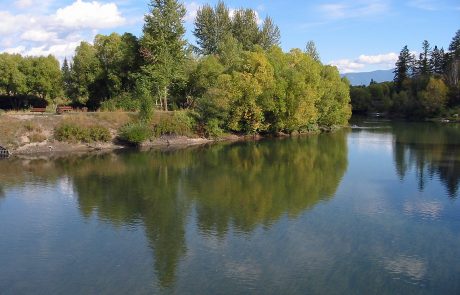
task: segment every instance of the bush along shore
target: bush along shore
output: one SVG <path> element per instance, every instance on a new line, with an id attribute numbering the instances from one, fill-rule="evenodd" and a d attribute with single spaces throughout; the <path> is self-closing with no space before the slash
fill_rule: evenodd
<path id="1" fill-rule="evenodd" d="M 36 115 L 22 112 L 12 112 L 0 114 L 0 145 L 9 150 L 12 155 L 61 153 L 60 154 L 106 150 L 107 151 L 126 148 L 158 148 L 173 147 L 177 148 L 226 141 L 257 140 L 265 137 L 294 135 L 332 130 L 334 128 L 315 128 L 307 132 L 279 133 L 250 134 L 221 132 L 218 136 L 206 136 L 206 130 L 195 119 L 196 114 L 186 111 L 175 111 L 167 112 L 159 111 L 154 113 L 150 120 L 146 121 L 138 113 L 114 112 L 86 113 L 72 113 L 63 115 L 47 114 Z"/>

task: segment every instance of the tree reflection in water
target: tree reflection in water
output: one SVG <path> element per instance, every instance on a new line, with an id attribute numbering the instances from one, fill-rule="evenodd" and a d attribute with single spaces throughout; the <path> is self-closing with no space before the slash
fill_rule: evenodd
<path id="1" fill-rule="evenodd" d="M 10 185 L 32 181 L 58 182 L 63 177 L 69 177 L 76 193 L 81 214 L 87 219 L 96 214 L 99 219 L 111 223 L 116 227 L 143 224 L 151 248 L 155 256 L 154 265 L 160 285 L 165 288 L 173 286 L 176 278 L 176 270 L 180 260 L 186 253 L 185 231 L 189 216 L 195 211 L 199 230 L 206 235 L 224 236 L 231 227 L 235 232 L 249 233 L 262 224 L 266 229 L 284 215 L 294 218 L 323 200 L 333 197 L 347 168 L 346 131 L 316 136 L 212 146 L 172 151 L 130 152 L 57 159 L 52 161 L 41 160 L 25 161 L 18 165 L 19 160 L 2 163 L 9 176 L 6 183 Z"/>
<path id="2" fill-rule="evenodd" d="M 404 179 L 408 169 L 412 168 L 416 169 L 419 188 L 420 192 L 424 190 L 427 180 L 437 176 L 446 188 L 450 198 L 457 198 L 460 181 L 460 129 L 458 124 L 453 125 L 449 124 L 436 124 L 432 123 L 422 124 L 398 123 L 400 124 L 394 124 L 393 133 L 395 138 L 394 151 L 394 156 L 397 172 L 401 179 Z"/>

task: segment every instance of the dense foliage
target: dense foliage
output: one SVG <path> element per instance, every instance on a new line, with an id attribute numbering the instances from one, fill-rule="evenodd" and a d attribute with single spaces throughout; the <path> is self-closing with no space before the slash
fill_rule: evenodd
<path id="1" fill-rule="evenodd" d="M 418 58 L 405 46 L 401 51 L 394 71 L 395 75 L 393 82 L 376 83 L 372 81 L 369 86 L 363 86 L 351 87 L 350 93 L 354 112 L 385 112 L 391 115 L 420 118 L 444 116 L 456 113 L 460 105 L 460 86 L 459 82 L 460 64 L 460 29 L 454 37 L 447 52 L 437 46 L 431 47 L 428 41 L 424 41 Z"/>
<path id="2" fill-rule="evenodd" d="M 346 125 L 351 113 L 348 82 L 341 79 L 336 67 L 322 65 L 313 42 L 309 41 L 305 52 L 295 48 L 287 53 L 280 49 L 280 30 L 269 16 L 259 25 L 257 13 L 249 8 L 232 11 L 221 1 L 214 7 L 206 4 L 198 10 L 194 30 L 198 47 L 190 46 L 184 38 L 185 30 L 183 23 L 185 7 L 177 0 L 151 0 L 144 21 L 143 34 L 140 38 L 128 33 L 123 34 L 97 35 L 93 43 L 83 42 L 76 48 L 75 54 L 71 60 L 65 59 L 60 70 L 57 60 L 51 56 L 44 58 L 23 58 L 17 55 L 1 54 L 0 58 L 5 59 L 0 70 L 0 91 L 10 97 L 31 94 L 50 100 L 61 98 L 76 106 L 86 106 L 90 109 L 141 111 L 142 121 L 148 121 L 154 106 L 164 110 L 189 109 L 194 115 L 183 121 L 192 120 L 205 135 L 217 136 L 225 131 L 248 134 L 264 132 L 289 132 L 314 130 L 320 126 Z"/>

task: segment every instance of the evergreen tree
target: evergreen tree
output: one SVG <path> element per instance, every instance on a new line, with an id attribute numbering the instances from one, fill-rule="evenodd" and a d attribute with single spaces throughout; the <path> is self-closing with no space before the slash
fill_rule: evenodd
<path id="1" fill-rule="evenodd" d="M 176 0 L 151 0 L 149 5 L 150 9 L 150 13 L 145 16 L 145 23 L 143 29 L 143 36 L 141 40 L 141 53 L 144 59 L 144 63 L 142 70 L 145 75 L 149 76 L 151 85 L 162 102 L 164 110 L 168 110 L 168 99 L 169 91 L 173 83 L 182 78 L 184 61 L 185 61 L 185 49 L 186 41 L 183 39 L 185 32 L 183 21 L 186 11 L 183 5 Z"/>
<path id="2" fill-rule="evenodd" d="M 396 67 L 394 71 L 395 76 L 394 78 L 395 86 L 398 91 L 402 89 L 403 84 L 404 80 L 408 79 L 412 73 L 413 71 L 413 61 L 414 59 L 407 46 L 404 46 L 399 55 L 398 60 L 396 63 Z"/>
<path id="3" fill-rule="evenodd" d="M 436 45 L 432 51 L 431 51 L 429 63 L 431 69 L 433 73 L 438 75 L 442 75 L 443 73 L 444 56 L 443 49 L 439 50 L 437 46 Z"/>
<path id="4" fill-rule="evenodd" d="M 319 62 L 321 62 L 320 60 L 320 56 L 318 52 L 315 44 L 313 40 L 311 40 L 307 42 L 306 49 L 306 54 L 308 55 L 315 60 Z"/>
<path id="5" fill-rule="evenodd" d="M 460 30 L 458 30 L 452 40 L 449 46 L 449 50 L 455 57 L 459 58 L 460 56 Z"/>
<path id="6" fill-rule="evenodd" d="M 279 46 L 280 44 L 281 35 L 278 26 L 275 25 L 273 21 L 270 17 L 266 17 L 264 21 L 261 32 L 260 33 L 260 45 L 266 50 L 267 50 L 273 46 Z"/>
<path id="7" fill-rule="evenodd" d="M 417 62 L 416 72 L 417 74 L 418 75 L 426 77 L 430 75 L 431 73 L 431 69 L 429 59 L 429 57 L 431 53 L 430 45 L 428 41 L 424 40 L 422 44 L 422 51 L 419 56 L 419 60 Z"/>
<path id="8" fill-rule="evenodd" d="M 67 58 L 65 57 L 61 70 L 62 74 L 63 84 L 65 95 L 70 96 L 71 94 L 71 71 Z"/>

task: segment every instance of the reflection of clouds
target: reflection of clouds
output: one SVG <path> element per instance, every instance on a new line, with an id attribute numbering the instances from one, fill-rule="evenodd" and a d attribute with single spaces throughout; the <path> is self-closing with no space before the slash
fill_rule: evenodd
<path id="1" fill-rule="evenodd" d="M 392 259 L 384 259 L 384 265 L 385 269 L 391 273 L 397 275 L 403 275 L 415 280 L 421 280 L 425 276 L 427 268 L 425 262 L 419 258 L 414 257 L 402 256 L 397 257 Z"/>
<path id="2" fill-rule="evenodd" d="M 425 202 L 420 201 L 416 202 L 406 202 L 403 207 L 404 209 L 404 213 L 410 215 L 419 215 L 423 218 L 434 219 L 438 218 L 441 214 L 443 208 L 442 204 L 441 204 L 437 202 Z"/>
<path id="3" fill-rule="evenodd" d="M 57 188 L 58 186 L 59 190 L 63 196 L 71 198 L 74 198 L 75 196 L 73 185 L 73 183 L 70 177 L 63 177 L 59 179 L 57 183 Z"/>
<path id="4" fill-rule="evenodd" d="M 254 282 L 258 279 L 261 273 L 261 268 L 254 263 L 246 262 L 227 262 L 224 267 L 226 276 L 230 278 L 240 280 L 238 281 Z"/>
<path id="5" fill-rule="evenodd" d="M 359 150 L 383 151 L 388 152 L 392 152 L 393 148 L 394 136 L 390 133 L 377 133 L 375 134 L 370 132 L 364 131 L 359 131 L 361 132 L 352 133 L 351 138 L 353 142 Z"/>
<path id="6" fill-rule="evenodd" d="M 384 213 L 388 208 L 387 204 L 381 199 L 380 199 L 374 198 L 376 199 L 368 199 L 368 201 L 360 205 L 359 212 L 369 215 L 375 215 Z"/>

